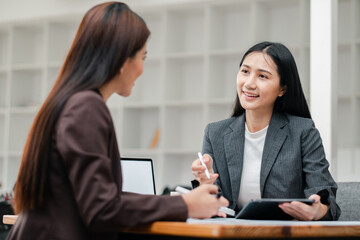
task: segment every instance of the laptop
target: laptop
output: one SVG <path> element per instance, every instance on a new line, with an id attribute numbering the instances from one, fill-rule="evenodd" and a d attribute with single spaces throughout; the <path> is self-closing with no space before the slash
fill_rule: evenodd
<path id="1" fill-rule="evenodd" d="M 122 186 L 122 190 L 127 192 L 131 192 L 143 194 L 147 194 L 154 195 L 156 194 L 154 174 L 153 165 L 152 159 L 148 158 L 130 158 L 124 157 L 120 160 L 122 171 L 122 178 L 123 182 Z"/>

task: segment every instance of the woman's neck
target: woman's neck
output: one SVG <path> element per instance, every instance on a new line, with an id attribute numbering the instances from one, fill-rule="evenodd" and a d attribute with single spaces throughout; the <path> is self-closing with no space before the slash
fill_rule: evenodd
<path id="1" fill-rule="evenodd" d="M 99 90 L 105 102 L 107 102 L 108 98 L 114 93 L 112 83 L 111 85 L 111 81 L 108 82 L 104 84 L 100 87 L 99 86 Z"/>
<path id="2" fill-rule="evenodd" d="M 257 132 L 263 129 L 267 126 L 269 125 L 271 119 L 272 113 L 272 111 L 259 111 L 249 110 L 245 110 L 246 116 L 246 124 L 250 132 Z"/>

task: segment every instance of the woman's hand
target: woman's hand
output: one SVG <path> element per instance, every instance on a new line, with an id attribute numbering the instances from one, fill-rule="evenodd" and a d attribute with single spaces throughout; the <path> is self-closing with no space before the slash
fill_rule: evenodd
<path id="1" fill-rule="evenodd" d="M 298 220 L 308 221 L 317 220 L 321 219 L 327 212 L 328 210 L 328 206 L 321 203 L 320 200 L 320 196 L 316 194 L 314 194 L 309 197 L 309 199 L 313 199 L 316 201 L 311 205 L 307 205 L 307 204 L 296 201 L 294 201 L 290 203 L 283 203 L 278 206 L 286 213 Z"/>
<path id="2" fill-rule="evenodd" d="M 218 187 L 215 185 L 209 184 L 205 184 L 198 187 L 186 194 L 181 195 L 183 198 L 188 208 L 188 216 L 194 218 L 209 218 L 216 215 L 222 217 L 226 217 L 226 214 L 222 212 L 219 212 L 219 208 L 223 206 L 227 207 L 229 204 L 228 200 L 222 196 L 218 198 L 212 194 L 218 194 Z"/>
<path id="3" fill-rule="evenodd" d="M 205 169 L 206 169 L 201 163 L 200 159 L 199 158 L 195 160 L 192 164 L 191 169 L 192 169 L 192 173 L 197 181 L 199 181 L 200 185 L 203 184 L 213 184 L 217 178 L 219 174 L 215 174 L 213 168 L 213 160 L 209 154 L 204 154 L 203 157 L 204 162 L 208 169 L 210 176 L 210 178 L 208 179 L 205 173 Z"/>

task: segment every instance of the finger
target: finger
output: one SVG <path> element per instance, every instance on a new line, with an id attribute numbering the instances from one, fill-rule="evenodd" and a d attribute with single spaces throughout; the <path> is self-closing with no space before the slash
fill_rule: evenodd
<path id="1" fill-rule="evenodd" d="M 314 203 L 320 202 L 321 197 L 319 195 L 315 194 L 314 194 L 310 196 L 309 199 L 312 199 L 316 202 Z"/>
<path id="2" fill-rule="evenodd" d="M 217 216 L 225 218 L 227 217 L 226 213 L 218 211 Z"/>
<path id="3" fill-rule="evenodd" d="M 220 205 L 226 207 L 228 207 L 229 206 L 229 202 L 225 197 L 221 196 L 219 199 Z"/>
<path id="4" fill-rule="evenodd" d="M 292 207 L 290 204 L 286 205 L 287 204 L 282 204 L 278 206 L 286 213 L 291 216 L 295 219 L 300 220 L 306 220 L 308 219 L 307 216 L 306 216 L 301 212 L 300 212 L 293 208 Z"/>
<path id="5" fill-rule="evenodd" d="M 218 187 L 216 185 L 210 184 L 206 184 L 204 185 L 206 190 L 210 193 L 213 194 L 217 194 L 218 192 Z"/>
<path id="6" fill-rule="evenodd" d="M 201 165 L 197 164 L 192 164 L 191 169 L 194 171 L 205 170 L 205 167 L 200 164 Z"/>
<path id="7" fill-rule="evenodd" d="M 215 173 L 210 173 L 210 178 L 216 180 L 218 178 L 219 174 Z"/>
<path id="8" fill-rule="evenodd" d="M 213 184 L 214 182 L 214 180 L 205 178 L 202 179 L 201 178 L 199 182 L 202 184 Z"/>
<path id="9" fill-rule="evenodd" d="M 297 220 L 313 220 L 313 217 L 314 207 L 306 204 L 305 203 L 297 202 L 294 201 L 289 204 L 289 207 L 293 213 Z"/>

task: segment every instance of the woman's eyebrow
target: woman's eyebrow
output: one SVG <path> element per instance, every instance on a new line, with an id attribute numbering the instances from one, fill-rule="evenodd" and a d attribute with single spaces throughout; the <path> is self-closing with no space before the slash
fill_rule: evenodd
<path id="1" fill-rule="evenodd" d="M 265 72 L 271 75 L 273 74 L 267 70 L 263 69 L 256 69 L 256 70 L 261 72 Z M 252 68 L 248 65 L 245 64 L 241 65 L 245 67 L 250 69 Z"/>

